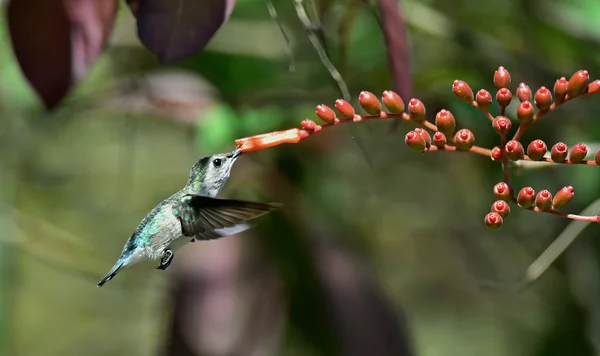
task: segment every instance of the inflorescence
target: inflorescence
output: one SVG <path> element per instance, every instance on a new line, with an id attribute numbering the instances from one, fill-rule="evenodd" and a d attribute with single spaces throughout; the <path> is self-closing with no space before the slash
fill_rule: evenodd
<path id="1" fill-rule="evenodd" d="M 546 189 L 536 193 L 532 187 L 524 187 L 517 192 L 510 184 L 510 162 L 524 161 L 538 161 L 559 164 L 571 164 L 600 165 L 600 151 L 591 159 L 586 159 L 590 153 L 586 144 L 579 143 L 570 148 L 563 142 L 556 143 L 549 149 L 544 141 L 536 139 L 525 146 L 521 141 L 524 132 L 547 113 L 576 98 L 595 93 L 600 91 L 600 79 L 590 82 L 588 71 L 578 70 L 568 81 L 564 76 L 554 83 L 553 93 L 543 85 L 533 94 L 527 83 L 520 83 L 514 93 L 519 103 L 516 113 L 519 124 L 513 136 L 509 137 L 513 122 L 506 115 L 506 109 L 513 100 L 513 93 L 510 89 L 511 79 L 510 73 L 502 66 L 494 73 L 493 82 L 496 90 L 496 101 L 500 109 L 500 115 L 494 117 L 489 110 L 493 102 L 492 94 L 483 88 L 475 94 L 466 81 L 455 80 L 451 88 L 459 100 L 478 109 L 488 118 L 495 133 L 499 135 L 500 144 L 490 149 L 476 146 L 473 132 L 465 128 L 457 129 L 456 119 L 450 111 L 444 109 L 436 113 L 434 123 L 426 120 L 426 107 L 419 99 L 413 98 L 406 105 L 401 97 L 393 91 L 384 91 L 381 100 L 370 92 L 364 91 L 359 94 L 359 104 L 366 115 L 358 114 L 349 102 L 339 99 L 335 102 L 336 111 L 323 104 L 316 106 L 317 116 L 325 123 L 320 125 L 309 119 L 301 121 L 302 130 L 297 128 L 254 136 L 236 140 L 237 145 L 245 153 L 252 152 L 285 143 L 296 143 L 324 129 L 343 123 L 380 119 L 400 119 L 413 122 L 421 126 L 405 134 L 405 143 L 413 150 L 419 152 L 450 151 L 469 152 L 489 157 L 502 164 L 503 180 L 494 186 L 493 192 L 497 199 L 492 205 L 490 211 L 485 217 L 485 225 L 492 230 L 499 229 L 510 210 L 510 202 L 522 209 L 554 215 L 571 219 L 592 222 L 600 222 L 600 215 L 585 216 L 566 213 L 561 211 L 573 198 L 575 189 L 571 186 L 563 187 L 553 195 Z"/>

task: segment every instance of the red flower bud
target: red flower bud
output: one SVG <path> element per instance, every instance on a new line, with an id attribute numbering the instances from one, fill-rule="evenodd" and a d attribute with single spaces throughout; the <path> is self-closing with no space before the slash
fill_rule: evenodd
<path id="1" fill-rule="evenodd" d="M 461 80 L 456 80 L 453 82 L 453 86 L 452 88 L 455 95 L 462 101 L 468 104 L 472 104 L 474 100 L 474 95 L 472 90 L 469 85 L 465 82 Z"/>
<path id="2" fill-rule="evenodd" d="M 499 89 L 496 95 L 496 100 L 497 98 L 498 104 L 502 107 L 507 107 L 510 103 L 512 99 L 512 94 L 509 89 L 503 88 Z"/>
<path id="3" fill-rule="evenodd" d="M 420 152 L 424 152 L 426 148 L 426 142 L 423 136 L 415 131 L 411 131 L 406 134 L 405 138 L 405 142 L 412 150 Z"/>
<path id="4" fill-rule="evenodd" d="M 478 91 L 476 95 L 476 99 L 475 99 L 479 107 L 480 108 L 486 111 L 488 110 L 492 103 L 492 97 L 490 93 L 486 90 L 482 89 Z"/>
<path id="5" fill-rule="evenodd" d="M 433 138 L 433 144 L 440 149 L 444 149 L 447 142 L 447 139 L 444 133 L 437 131 L 439 132 L 434 133 Z"/>
<path id="6" fill-rule="evenodd" d="M 551 152 L 551 157 L 554 162 L 559 163 L 563 163 L 566 159 L 568 153 L 568 149 L 566 145 L 562 142 L 558 142 L 552 147 Z"/>
<path id="7" fill-rule="evenodd" d="M 308 137 L 309 135 L 310 137 L 310 133 L 305 130 L 298 130 L 298 135 L 297 135 L 300 140 Z"/>
<path id="8" fill-rule="evenodd" d="M 510 188 L 507 183 L 503 182 L 499 182 L 494 186 L 493 191 L 496 197 L 501 200 L 510 201 L 512 197 L 512 193 Z"/>
<path id="9" fill-rule="evenodd" d="M 308 131 L 314 131 L 317 125 L 316 124 L 314 121 L 308 119 L 301 121 L 301 125 L 303 128 L 304 129 Z"/>
<path id="10" fill-rule="evenodd" d="M 508 203 L 504 200 L 497 200 L 492 204 L 491 211 L 499 213 L 503 218 L 507 216 L 510 212 L 510 207 Z"/>
<path id="11" fill-rule="evenodd" d="M 554 87 L 554 95 L 556 102 L 560 102 L 564 101 L 565 98 L 567 93 L 567 89 L 568 83 L 565 77 L 562 77 L 556 81 Z"/>
<path id="12" fill-rule="evenodd" d="M 418 99 L 414 98 L 409 101 L 408 108 L 409 113 L 411 120 L 415 121 L 416 122 L 420 122 L 424 121 L 425 113 L 425 108 L 424 104 Z"/>
<path id="13" fill-rule="evenodd" d="M 401 98 L 397 93 L 393 91 L 388 90 L 383 92 L 382 100 L 385 106 L 389 111 L 389 112 L 394 114 L 398 114 L 403 112 L 405 108 L 405 104 Z"/>
<path id="14" fill-rule="evenodd" d="M 499 230 L 503 223 L 503 219 L 501 215 L 499 213 L 495 212 L 489 212 L 485 217 L 484 221 L 487 228 L 493 231 Z"/>
<path id="15" fill-rule="evenodd" d="M 536 139 L 529 144 L 527 150 L 527 154 L 529 158 L 533 161 L 539 161 L 543 158 L 547 151 L 547 146 L 544 141 L 540 140 L 541 139 Z"/>
<path id="16" fill-rule="evenodd" d="M 559 209 L 565 206 L 573 199 L 574 193 L 574 188 L 571 186 L 566 186 L 562 188 L 555 194 L 553 201 L 553 208 L 555 209 Z"/>
<path id="17" fill-rule="evenodd" d="M 504 135 L 508 134 L 511 128 L 511 120 L 504 116 L 497 116 L 492 122 L 492 126 L 496 133 L 500 135 Z"/>
<path id="18" fill-rule="evenodd" d="M 355 116 L 355 111 L 352 105 L 346 101 L 342 99 L 338 99 L 335 103 L 336 108 L 344 120 L 345 119 L 351 119 Z"/>
<path id="19" fill-rule="evenodd" d="M 531 90 L 527 84 L 522 82 L 523 83 L 520 83 L 516 91 L 517 96 L 521 102 L 527 101 L 531 101 L 532 94 Z"/>
<path id="20" fill-rule="evenodd" d="M 534 203 L 535 197 L 536 197 L 534 189 L 530 187 L 526 187 L 521 189 L 517 197 L 517 201 L 520 206 L 525 209 L 528 209 L 532 207 Z"/>
<path id="21" fill-rule="evenodd" d="M 585 70 L 580 70 L 573 74 L 573 75 L 569 80 L 567 86 L 567 94 L 571 97 L 575 97 L 581 94 L 586 88 L 589 82 L 589 73 Z"/>
<path id="22" fill-rule="evenodd" d="M 328 123 L 332 123 L 334 122 L 336 117 L 335 113 L 332 109 L 327 106 L 323 104 L 316 106 L 316 112 L 319 117 L 320 118 L 324 121 Z"/>
<path id="23" fill-rule="evenodd" d="M 589 84 L 587 89 L 588 93 L 594 93 L 600 91 L 600 80 L 595 80 Z"/>
<path id="24" fill-rule="evenodd" d="M 517 111 L 517 116 L 520 122 L 522 123 L 526 123 L 530 122 L 533 118 L 534 114 L 534 108 L 529 101 L 524 101 L 518 106 Z"/>
<path id="25" fill-rule="evenodd" d="M 427 130 L 420 128 L 414 128 L 416 129 L 413 131 L 422 136 L 425 141 L 427 150 L 431 145 L 431 137 Z"/>
<path id="26" fill-rule="evenodd" d="M 543 87 L 540 87 L 536 93 L 534 98 L 534 102 L 537 108 L 541 111 L 545 111 L 549 109 L 551 105 L 552 99 L 552 95 L 548 89 L 546 87 L 542 86 Z"/>
<path id="27" fill-rule="evenodd" d="M 506 143 L 505 147 L 505 151 L 509 159 L 513 161 L 517 161 L 524 158 L 524 149 L 522 145 L 519 141 L 513 140 L 511 140 Z"/>
<path id="28" fill-rule="evenodd" d="M 510 74 L 504 67 L 500 66 L 496 72 L 495 71 L 493 80 L 494 84 L 497 89 L 505 88 L 509 88 L 511 82 L 511 78 Z"/>
<path id="29" fill-rule="evenodd" d="M 466 129 L 461 129 L 456 133 L 455 138 L 455 144 L 458 150 L 469 150 L 474 144 L 475 139 L 474 135 L 470 130 Z"/>
<path id="30" fill-rule="evenodd" d="M 501 147 L 500 146 L 496 146 L 492 148 L 491 153 L 491 158 L 493 161 L 497 161 L 502 159 L 503 157 L 503 151 Z"/>
<path id="31" fill-rule="evenodd" d="M 569 158 L 572 163 L 578 163 L 582 161 L 586 157 L 588 153 L 588 149 L 586 145 L 582 143 L 579 143 L 574 146 L 571 150 Z"/>
<path id="32" fill-rule="evenodd" d="M 552 206 L 552 194 L 547 190 L 542 190 L 537 194 L 536 199 L 536 207 L 542 211 L 546 211 L 549 210 Z"/>
<path id="33" fill-rule="evenodd" d="M 373 115 L 379 115 L 381 111 L 381 104 L 377 97 L 373 93 L 366 91 L 362 91 L 359 95 L 359 102 L 361 106 L 368 114 Z"/>
<path id="34" fill-rule="evenodd" d="M 442 132 L 446 135 L 452 135 L 456 127 L 456 122 L 454 117 L 452 113 L 447 110 L 443 109 L 437 113 L 435 119 L 435 125 L 437 126 L 438 130 Z"/>

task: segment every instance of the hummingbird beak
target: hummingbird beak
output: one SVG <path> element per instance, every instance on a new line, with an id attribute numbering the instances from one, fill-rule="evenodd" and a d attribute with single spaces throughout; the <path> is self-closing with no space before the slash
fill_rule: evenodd
<path id="1" fill-rule="evenodd" d="M 240 148 L 236 148 L 236 149 L 232 151 L 232 158 L 236 158 L 242 154 L 242 150 Z"/>

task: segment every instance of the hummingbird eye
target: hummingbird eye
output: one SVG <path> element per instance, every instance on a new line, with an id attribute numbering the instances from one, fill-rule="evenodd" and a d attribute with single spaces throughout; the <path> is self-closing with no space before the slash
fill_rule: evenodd
<path id="1" fill-rule="evenodd" d="M 217 167 L 221 166 L 222 163 L 221 159 L 217 159 L 219 158 L 213 160 L 213 164 L 216 168 Z"/>

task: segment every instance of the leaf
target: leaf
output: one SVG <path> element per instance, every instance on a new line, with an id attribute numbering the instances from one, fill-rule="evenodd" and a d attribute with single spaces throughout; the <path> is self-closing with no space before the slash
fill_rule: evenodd
<path id="1" fill-rule="evenodd" d="M 118 3 L 114 0 L 11 0 L 8 5 L 7 18 L 14 53 L 24 74 L 48 109 L 54 108 L 64 97 L 75 83 L 83 78 L 95 60 L 102 52 L 113 25 Z"/>
<path id="2" fill-rule="evenodd" d="M 235 5 L 235 0 L 126 0 L 137 21 L 138 35 L 142 44 L 158 56 L 162 62 L 171 62 L 186 58 L 202 50 L 229 17 Z"/>

